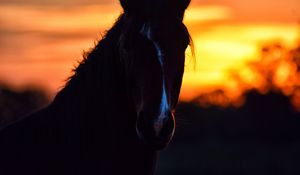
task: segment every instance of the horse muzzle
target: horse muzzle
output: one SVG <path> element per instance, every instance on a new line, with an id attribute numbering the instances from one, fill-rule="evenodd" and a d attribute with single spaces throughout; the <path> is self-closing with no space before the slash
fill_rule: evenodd
<path id="1" fill-rule="evenodd" d="M 165 148 L 170 142 L 174 134 L 175 130 L 175 118 L 172 112 L 168 111 L 169 112 L 164 112 L 164 114 L 154 118 L 148 116 L 144 113 L 142 114 L 137 118 L 136 127 L 137 134 L 140 140 L 149 147 L 155 150 L 160 150 Z"/>

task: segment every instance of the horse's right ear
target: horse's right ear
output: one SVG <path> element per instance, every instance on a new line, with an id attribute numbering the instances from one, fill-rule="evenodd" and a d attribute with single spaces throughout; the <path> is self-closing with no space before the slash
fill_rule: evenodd
<path id="1" fill-rule="evenodd" d="M 128 11 L 128 9 L 130 5 L 129 6 L 130 2 L 129 0 L 129 2 L 125 0 L 120 0 L 120 3 L 122 7 L 124 10 L 124 12 Z"/>

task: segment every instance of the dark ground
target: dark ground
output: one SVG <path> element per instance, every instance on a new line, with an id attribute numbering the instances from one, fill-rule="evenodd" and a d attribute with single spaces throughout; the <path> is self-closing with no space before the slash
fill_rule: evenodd
<path id="1" fill-rule="evenodd" d="M 38 88 L 32 87 L 22 88 L 22 90 L 13 89 L 12 87 L 0 83 L 0 128 L 10 122 L 16 120 L 21 117 L 31 112 L 40 108 L 48 103 L 49 103 L 50 99 L 43 90 L 41 90 Z"/>
<path id="2" fill-rule="evenodd" d="M 203 108 L 194 103 L 180 103 L 178 107 L 176 118 L 177 122 L 177 127 L 174 139 L 168 148 L 161 153 L 158 165 L 158 170 L 157 175 L 300 175 L 300 114 L 293 112 L 290 106 L 288 98 L 280 94 L 270 93 L 263 96 L 255 92 L 251 92 L 247 94 L 247 100 L 244 106 L 238 109 L 232 108 L 225 108 L 223 109 L 216 107 Z M 8 87 L 1 86 L 0 91 L 0 124 L 4 124 L 25 114 L 35 110 L 48 103 L 49 99 L 43 91 L 35 89 L 29 89 L 21 91 L 12 90 Z"/>
<path id="3" fill-rule="evenodd" d="M 294 113 L 290 106 L 288 98 L 279 94 L 271 93 L 263 96 L 255 92 L 251 92 L 247 94 L 247 100 L 245 105 L 239 109 L 230 108 L 222 109 L 214 107 L 206 108 L 202 108 L 195 104 L 187 103 L 181 103 L 178 108 L 177 130 L 173 141 L 169 147 L 161 153 L 160 159 L 158 165 L 158 171 L 157 175 L 256 175 L 300 175 L 300 114 Z"/>

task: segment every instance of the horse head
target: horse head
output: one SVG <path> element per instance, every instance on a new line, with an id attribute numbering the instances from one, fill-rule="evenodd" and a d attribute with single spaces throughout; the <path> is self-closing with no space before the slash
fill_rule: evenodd
<path id="1" fill-rule="evenodd" d="M 190 39 L 188 31 L 182 21 L 185 10 L 189 4 L 191 0 L 120 0 L 121 4 L 124 9 L 124 13 L 129 22 L 127 29 L 124 33 L 122 43 L 126 59 L 130 59 L 130 64 L 125 68 L 129 78 L 128 89 L 131 95 L 136 114 L 136 131 L 139 139 L 148 146 L 156 150 L 164 149 L 172 139 L 175 129 L 175 120 L 174 113 L 176 105 L 178 101 L 184 70 L 185 54 L 185 50 L 190 43 Z"/>

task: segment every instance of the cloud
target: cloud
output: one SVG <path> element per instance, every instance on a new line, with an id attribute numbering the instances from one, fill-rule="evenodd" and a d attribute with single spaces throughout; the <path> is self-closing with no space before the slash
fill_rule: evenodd
<path id="1" fill-rule="evenodd" d="M 44 7 L 28 6 L 24 7 L 13 5 L 4 5 L 0 7 L 0 15 L 1 23 L 0 28 L 3 30 L 11 30 L 44 31 L 52 32 L 71 31 L 84 31 L 92 29 L 107 28 L 112 25 L 116 18 L 121 13 L 121 9 L 117 9 L 116 5 L 92 5 L 81 7 L 77 7 L 65 9 L 60 8 Z"/>
<path id="2" fill-rule="evenodd" d="M 117 2 L 118 1 L 112 0 L 74 0 L 36 0 L 1 0 L 0 3 L 1 4 L 7 4 L 24 5 L 28 5 L 45 6 L 43 5 L 52 6 L 57 6 L 76 5 L 83 5 L 98 4 L 102 4 L 100 5 L 107 4 L 113 4 Z"/>

